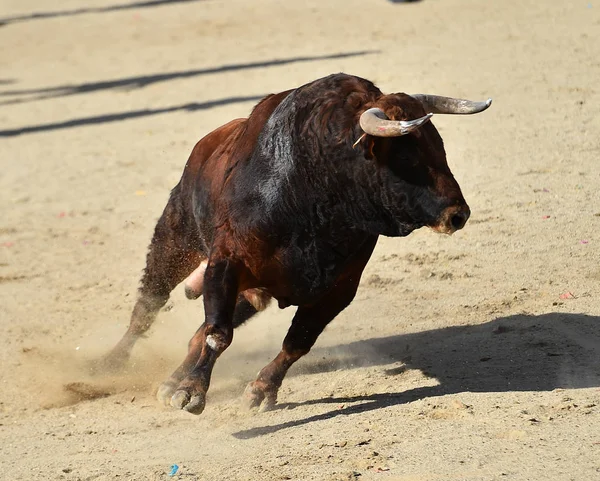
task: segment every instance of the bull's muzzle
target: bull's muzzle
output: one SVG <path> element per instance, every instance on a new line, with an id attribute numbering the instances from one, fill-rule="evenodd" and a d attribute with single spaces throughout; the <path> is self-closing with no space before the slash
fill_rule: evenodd
<path id="1" fill-rule="evenodd" d="M 430 227 L 436 232 L 450 235 L 458 230 L 463 228 L 467 221 L 470 215 L 470 208 L 465 204 L 461 205 L 457 205 L 446 208 L 440 216 L 437 223 Z"/>

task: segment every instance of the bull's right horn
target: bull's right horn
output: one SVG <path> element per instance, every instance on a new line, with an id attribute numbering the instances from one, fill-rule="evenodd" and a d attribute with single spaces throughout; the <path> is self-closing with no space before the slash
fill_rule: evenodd
<path id="1" fill-rule="evenodd" d="M 424 94 L 413 94 L 412 97 L 420 101 L 426 112 L 436 114 L 473 114 L 481 112 L 485 110 L 493 103 L 491 98 L 485 101 L 480 101 L 480 102 L 440 96 Z"/>
<path id="2" fill-rule="evenodd" d="M 399 121 L 389 120 L 385 113 L 380 108 L 371 108 L 361 114 L 359 122 L 362 129 L 367 134 L 378 137 L 396 137 L 405 135 L 417 129 L 432 118 L 433 112 L 414 120 L 404 121 Z"/>

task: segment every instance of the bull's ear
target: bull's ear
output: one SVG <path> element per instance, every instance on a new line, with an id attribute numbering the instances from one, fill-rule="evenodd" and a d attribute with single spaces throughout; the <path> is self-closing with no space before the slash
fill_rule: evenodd
<path id="1" fill-rule="evenodd" d="M 362 149 L 364 153 L 365 158 L 369 160 L 373 159 L 375 156 L 374 152 L 375 144 L 376 139 L 372 136 L 364 133 L 359 138 L 353 145 L 353 149 Z"/>

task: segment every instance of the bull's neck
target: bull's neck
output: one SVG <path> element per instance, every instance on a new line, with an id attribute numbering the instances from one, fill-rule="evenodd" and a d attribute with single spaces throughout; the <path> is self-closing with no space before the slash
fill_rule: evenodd
<path id="1" fill-rule="evenodd" d="M 282 221 L 289 226 L 306 231 L 314 231 L 314 235 L 325 235 L 329 232 L 334 232 L 338 235 L 349 235 L 353 232 L 360 231 L 370 234 L 394 236 L 406 235 L 411 231 L 402 227 L 385 207 L 385 200 L 382 196 L 381 187 L 371 165 L 359 159 L 347 158 L 338 159 L 296 158 L 288 164 L 279 165 L 275 171 L 277 175 L 258 187 L 266 213 L 274 220 Z M 357 154 L 350 152 L 348 156 Z M 279 159 L 283 162 L 289 159 Z"/>

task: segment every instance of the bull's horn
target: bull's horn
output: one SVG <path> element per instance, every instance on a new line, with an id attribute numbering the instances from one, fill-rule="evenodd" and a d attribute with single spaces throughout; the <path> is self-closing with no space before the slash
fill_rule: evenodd
<path id="1" fill-rule="evenodd" d="M 485 110 L 493 103 L 491 98 L 485 101 L 479 102 L 440 96 L 423 94 L 410 95 L 421 102 L 426 112 L 437 114 L 473 114 L 481 112 Z"/>
<path id="2" fill-rule="evenodd" d="M 370 135 L 380 137 L 395 137 L 405 135 L 417 129 L 431 118 L 433 114 L 430 113 L 418 119 L 406 121 L 397 121 L 389 120 L 385 113 L 380 108 L 372 108 L 365 111 L 360 117 L 360 125 L 364 132 Z"/>

